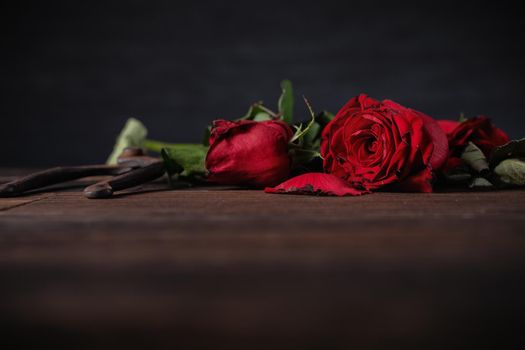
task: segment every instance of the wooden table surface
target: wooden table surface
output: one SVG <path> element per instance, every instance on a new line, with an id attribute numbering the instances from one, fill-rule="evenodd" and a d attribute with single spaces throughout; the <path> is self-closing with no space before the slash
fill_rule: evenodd
<path id="1" fill-rule="evenodd" d="M 62 191 L 36 193 L 25 197 L 0 199 L 0 327 L 3 341 L 22 348 L 115 349 L 123 347 L 185 349 L 219 348 L 258 349 L 465 349 L 485 347 L 494 349 L 521 348 L 525 307 L 525 191 L 417 194 L 381 193 L 359 197 L 336 198 L 265 194 L 261 191 L 224 189 L 211 187 L 160 191 L 161 183 L 107 200 L 89 200 L 82 197 L 80 187 L 73 185 Z M 19 172 L 4 168 L 0 182 L 6 181 Z"/>

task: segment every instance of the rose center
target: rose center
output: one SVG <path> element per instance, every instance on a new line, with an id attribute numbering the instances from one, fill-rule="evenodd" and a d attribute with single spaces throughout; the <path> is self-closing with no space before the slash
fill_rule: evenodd
<path id="1" fill-rule="evenodd" d="M 378 148 L 378 144 L 377 140 L 373 140 L 375 141 L 368 143 L 368 145 L 367 147 L 369 152 L 372 153 L 376 153 L 376 152 Z"/>

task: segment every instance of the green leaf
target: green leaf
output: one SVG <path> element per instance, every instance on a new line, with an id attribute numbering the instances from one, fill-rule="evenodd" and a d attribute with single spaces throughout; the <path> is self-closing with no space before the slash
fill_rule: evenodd
<path id="1" fill-rule="evenodd" d="M 319 137 L 311 144 L 310 149 L 315 150 L 320 150 L 321 137 Z"/>
<path id="2" fill-rule="evenodd" d="M 168 167 L 169 164 L 164 157 L 168 157 L 174 163 L 183 168 L 183 170 L 180 174 L 183 176 L 189 176 L 202 175 L 206 173 L 205 162 L 208 147 L 200 144 L 173 144 L 150 140 L 145 140 L 144 146 L 147 150 L 159 153 L 161 153 Z M 176 171 L 177 167 L 172 164 L 175 173 L 179 173 Z M 164 149 L 164 155 L 162 152 Z"/>
<path id="3" fill-rule="evenodd" d="M 317 116 L 317 120 L 323 127 L 333 120 L 335 117 L 335 115 L 327 111 L 323 111 Z"/>
<path id="4" fill-rule="evenodd" d="M 304 141 L 305 145 L 311 146 L 315 143 L 314 142 L 319 135 L 321 130 L 321 127 L 319 123 L 315 122 L 314 123 L 304 136 Z"/>
<path id="5" fill-rule="evenodd" d="M 172 152 L 169 148 L 163 148 L 161 151 L 161 156 L 164 161 L 166 169 L 167 172 L 170 177 L 176 174 L 180 174 L 184 169 L 181 165 L 176 162 L 175 161 Z"/>
<path id="6" fill-rule="evenodd" d="M 459 123 L 462 123 L 468 120 L 465 116 L 466 115 L 462 112 L 459 117 L 458 120 Z"/>
<path id="7" fill-rule="evenodd" d="M 301 148 L 293 148 L 290 150 L 290 154 L 292 158 L 293 162 L 293 167 L 296 168 L 297 166 L 306 164 L 310 162 L 314 159 L 318 157 L 320 157 L 320 153 L 318 151 L 305 149 Z"/>
<path id="8" fill-rule="evenodd" d="M 493 168 L 495 166 L 504 160 L 510 158 L 525 158 L 525 138 L 511 141 L 504 145 L 497 147 L 494 151 L 491 157 L 490 163 Z"/>
<path id="9" fill-rule="evenodd" d="M 277 118 L 277 114 L 266 107 L 264 106 L 262 101 L 258 101 L 260 102 L 253 103 L 250 107 L 247 113 L 242 117 L 238 119 L 237 120 L 237 121 L 242 120 L 254 120 L 254 119 L 258 114 L 263 113 L 268 114 L 271 118 L 272 119 Z"/>
<path id="10" fill-rule="evenodd" d="M 254 116 L 253 121 L 257 121 L 258 122 L 272 120 L 272 118 L 268 113 L 264 112 L 259 112 Z"/>
<path id="11" fill-rule="evenodd" d="M 469 142 L 462 153 L 461 157 L 465 162 L 468 165 L 474 170 L 479 173 L 489 171 L 489 166 L 486 158 L 482 151 L 473 143 Z"/>
<path id="12" fill-rule="evenodd" d="M 294 135 L 290 141 L 290 143 L 292 143 L 298 140 L 302 141 L 303 137 L 308 133 L 315 123 L 315 113 L 309 101 L 303 95 L 303 98 L 306 104 L 311 116 L 311 118 L 307 126 L 304 129 L 302 123 L 298 126 L 293 126 L 297 129 Z"/>
<path id="13" fill-rule="evenodd" d="M 164 147 L 161 151 L 161 156 L 164 162 L 165 167 L 168 175 L 168 182 L 170 187 L 173 187 L 172 177 L 175 175 L 179 174 L 184 171 L 183 167 L 176 163 L 173 159 L 170 150 Z"/>
<path id="14" fill-rule="evenodd" d="M 469 187 L 472 188 L 484 188 L 493 187 L 493 184 L 486 179 L 482 177 L 477 177 L 470 183 Z"/>
<path id="15" fill-rule="evenodd" d="M 143 144 L 148 132 L 145 126 L 137 119 L 133 118 L 129 118 L 126 122 L 124 127 L 117 138 L 112 152 L 105 163 L 110 164 L 117 164 L 117 159 L 124 149 L 130 147 L 137 147 L 142 148 Z"/>
<path id="16" fill-rule="evenodd" d="M 525 161 L 521 159 L 512 158 L 510 159 L 505 159 L 495 167 L 494 171 L 499 177 L 501 181 L 507 184 L 521 186 L 525 186 Z"/>
<path id="17" fill-rule="evenodd" d="M 245 115 L 237 119 L 238 120 L 250 120 L 255 116 L 254 111 L 255 106 L 259 104 L 262 104 L 262 100 L 251 105 L 250 106 L 248 110 Z"/>
<path id="18" fill-rule="evenodd" d="M 304 148 L 307 148 L 313 150 L 318 151 L 320 147 L 321 137 L 321 133 L 324 128 L 334 117 L 334 115 L 327 111 L 323 111 L 315 116 L 315 121 L 311 127 L 304 136 L 304 140 L 303 144 Z M 311 105 L 309 109 L 311 113 Z"/>
<path id="19" fill-rule="evenodd" d="M 288 124 L 291 125 L 293 121 L 293 113 L 294 101 L 293 90 L 291 81 L 287 80 L 282 80 L 281 85 L 282 93 L 278 101 L 278 110 L 281 115 L 281 119 Z"/>

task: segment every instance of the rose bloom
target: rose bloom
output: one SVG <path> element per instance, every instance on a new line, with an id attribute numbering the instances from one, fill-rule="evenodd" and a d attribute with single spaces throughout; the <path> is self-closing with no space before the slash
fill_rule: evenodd
<path id="1" fill-rule="evenodd" d="M 510 140 L 506 133 L 494 126 L 490 121 L 490 119 L 484 116 L 479 116 L 477 117 L 471 118 L 463 122 L 448 120 L 438 120 L 437 122 L 447 135 L 449 142 L 449 146 L 452 152 L 457 151 L 461 152 L 463 147 L 472 142 L 482 150 L 485 156 L 489 157 L 495 148 L 509 142 Z"/>
<path id="2" fill-rule="evenodd" d="M 321 148 L 325 171 L 347 181 L 354 187 L 372 190 L 395 184 L 397 190 L 425 192 L 432 192 L 433 171 L 439 169 L 447 159 L 448 147 L 446 136 L 434 120 L 422 113 L 402 106 L 390 100 L 378 101 L 362 94 L 349 101 L 323 130 Z"/>
<path id="3" fill-rule="evenodd" d="M 288 144 L 293 135 L 291 128 L 286 123 L 279 121 L 267 121 L 259 122 L 248 120 L 237 121 L 215 120 L 213 124 L 209 141 L 210 145 L 206 159 L 206 167 L 209 172 L 208 179 L 213 182 L 228 185 L 237 185 L 255 187 L 273 186 L 287 179 L 291 170 L 291 160 L 288 150 Z"/>
<path id="4" fill-rule="evenodd" d="M 490 157 L 494 149 L 510 141 L 509 137 L 501 130 L 495 127 L 490 121 L 490 119 L 484 116 L 478 116 L 467 120 L 463 122 L 448 120 L 437 120 L 439 125 L 447 135 L 449 143 L 449 156 L 445 166 L 443 167 L 442 172 L 447 173 L 465 164 L 461 158 L 461 154 L 468 142 L 472 142 L 479 147 L 486 157 Z"/>

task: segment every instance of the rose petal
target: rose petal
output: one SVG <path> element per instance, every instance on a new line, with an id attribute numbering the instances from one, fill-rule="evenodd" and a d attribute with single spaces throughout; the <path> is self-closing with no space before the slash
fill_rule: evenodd
<path id="1" fill-rule="evenodd" d="M 370 192 L 357 189 L 353 187 L 347 182 L 333 175 L 324 173 L 307 173 L 290 179 L 275 187 L 267 187 L 265 190 L 266 193 L 289 194 L 317 195 L 340 196 L 356 196 L 368 193 Z"/>
<path id="2" fill-rule="evenodd" d="M 253 123 L 252 121 L 242 120 L 237 122 L 221 119 L 217 119 L 212 122 L 212 128 L 209 140 L 209 144 L 213 144 L 219 137 L 229 132 L 233 129 L 237 128 L 242 125 L 247 124 Z"/>
<path id="3" fill-rule="evenodd" d="M 421 117 L 423 118 L 425 131 L 428 133 L 432 140 L 434 146 L 430 160 L 430 164 L 433 170 L 437 170 L 441 168 L 445 163 L 447 159 L 449 152 L 449 147 L 448 140 L 446 134 L 435 120 L 428 116 L 418 112 Z"/>
<path id="4" fill-rule="evenodd" d="M 460 123 L 461 122 L 450 120 L 437 120 L 437 122 L 439 126 L 447 135 L 451 133 L 455 130 L 455 129 Z"/>

